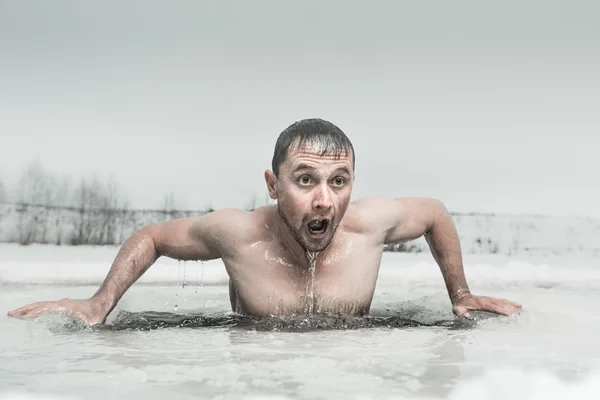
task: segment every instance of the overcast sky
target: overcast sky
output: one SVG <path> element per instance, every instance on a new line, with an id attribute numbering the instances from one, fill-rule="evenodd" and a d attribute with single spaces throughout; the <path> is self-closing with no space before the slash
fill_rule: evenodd
<path id="1" fill-rule="evenodd" d="M 267 194 L 262 174 L 269 166 L 276 136 L 295 120 L 317 116 L 337 124 L 352 139 L 358 156 L 354 196 L 428 196 L 440 198 L 450 210 L 600 216 L 600 139 L 600 7 L 596 1 L 457 1 L 435 0 L 371 2 L 331 1 L 111 1 L 0 1 L 0 177 L 12 190 L 25 166 L 37 156 L 48 171 L 77 178 L 83 174 L 114 175 L 134 207 L 158 207 L 171 191 L 186 208 L 245 207 L 253 193 L 262 198 Z"/>

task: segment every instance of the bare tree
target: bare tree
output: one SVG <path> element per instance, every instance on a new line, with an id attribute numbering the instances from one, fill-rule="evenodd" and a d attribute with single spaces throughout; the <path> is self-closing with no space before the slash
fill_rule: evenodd
<path id="1" fill-rule="evenodd" d="M 55 190 L 58 182 L 56 178 L 46 173 L 43 173 L 43 180 L 44 184 L 42 192 L 40 194 L 40 201 L 37 201 L 34 207 L 38 210 L 38 214 L 42 217 L 37 228 L 38 232 L 38 237 L 35 239 L 41 243 L 48 243 L 48 232 L 50 225 L 51 213 L 59 208 L 58 207 L 55 200 L 59 193 Z"/>
<path id="2" fill-rule="evenodd" d="M 119 213 L 119 220 L 117 226 L 118 232 L 117 230 L 118 243 L 123 243 L 127 238 L 127 227 L 130 226 L 132 227 L 132 231 L 136 228 L 135 216 L 135 212 L 130 208 L 129 200 L 123 199 L 122 207 Z"/>
<path id="3" fill-rule="evenodd" d="M 74 197 L 74 204 L 78 214 L 74 230 L 71 236 L 71 244 L 77 245 L 84 244 L 102 245 L 107 244 L 116 244 L 122 235 L 124 229 L 123 222 L 127 209 L 127 201 L 120 193 L 115 179 L 111 176 L 104 185 L 97 177 L 81 180 Z"/>
<path id="4" fill-rule="evenodd" d="M 52 188 L 51 177 L 44 171 L 40 160 L 37 157 L 25 170 L 19 181 L 16 197 L 18 205 L 19 217 L 17 229 L 18 240 L 22 245 L 30 244 L 37 241 L 42 242 L 46 242 L 46 235 L 49 213 L 47 201 L 51 196 Z"/>
<path id="5" fill-rule="evenodd" d="M 100 209 L 100 230 L 98 240 L 101 244 L 117 244 L 117 233 L 119 218 L 124 210 L 126 201 L 119 192 L 119 188 L 114 176 L 110 176 L 102 189 L 103 192 L 98 205 Z"/>
<path id="6" fill-rule="evenodd" d="M 177 209 L 178 205 L 173 192 L 169 194 L 164 196 L 161 210 L 164 221 L 176 218 L 177 214 Z"/>
<path id="7" fill-rule="evenodd" d="M 55 236 L 55 244 L 60 245 L 64 242 L 64 226 L 63 221 L 69 215 L 66 212 L 69 205 L 70 195 L 71 183 L 68 177 L 64 176 L 54 181 L 54 188 L 49 204 L 54 211 L 53 220 L 54 218 Z"/>
<path id="8" fill-rule="evenodd" d="M 87 184 L 85 179 L 81 179 L 74 193 L 73 200 L 73 205 L 77 211 L 78 217 L 74 224 L 74 229 L 69 242 L 73 245 L 83 244 L 88 230 L 86 224 L 86 206 L 88 202 L 87 199 Z"/>

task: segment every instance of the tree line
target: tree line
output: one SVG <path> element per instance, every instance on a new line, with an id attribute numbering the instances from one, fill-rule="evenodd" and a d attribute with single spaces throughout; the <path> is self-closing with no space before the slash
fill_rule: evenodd
<path id="1" fill-rule="evenodd" d="M 154 210 L 140 210 L 132 209 L 126 195 L 122 192 L 113 176 L 103 179 L 95 175 L 84 177 L 75 182 L 67 177 L 58 177 L 46 171 L 38 158 L 27 166 L 18 180 L 15 192 L 9 195 L 7 186 L 0 177 L 0 201 L 5 207 L 10 204 L 14 215 L 0 214 L 0 221 L 11 217 L 14 232 L 9 240 L 25 245 L 36 243 L 46 243 L 80 245 L 113 245 L 121 243 L 134 231 L 148 221 L 149 215 L 153 222 L 193 215 L 201 215 L 213 210 L 190 211 L 182 210 L 180 205 L 172 193 L 164 196 L 163 202 Z"/>

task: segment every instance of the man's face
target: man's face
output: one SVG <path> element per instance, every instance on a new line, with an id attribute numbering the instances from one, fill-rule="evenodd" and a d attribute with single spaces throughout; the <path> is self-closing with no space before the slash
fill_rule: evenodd
<path id="1" fill-rule="evenodd" d="M 354 176 L 352 168 L 352 154 L 338 156 L 320 155 L 308 146 L 300 148 L 293 147 L 289 152 L 284 163 L 280 166 L 279 177 L 274 186 L 270 187 L 271 197 L 277 199 L 279 214 L 290 230 L 292 235 L 301 246 L 308 251 L 315 252 L 324 250 L 330 243 L 339 224 L 349 205 Z"/>

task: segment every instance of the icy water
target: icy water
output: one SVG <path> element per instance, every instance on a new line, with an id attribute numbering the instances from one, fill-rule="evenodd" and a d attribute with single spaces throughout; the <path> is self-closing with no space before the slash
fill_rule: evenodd
<path id="1" fill-rule="evenodd" d="M 0 258 L 0 398 L 59 398 L 63 399 L 138 398 L 150 399 L 175 398 L 237 399 L 242 398 L 321 399 L 554 399 L 600 399 L 600 311 L 600 271 L 597 259 L 568 257 L 537 258 L 465 255 L 465 267 L 470 286 L 474 293 L 508 298 L 524 304 L 523 314 L 513 318 L 478 315 L 476 321 L 458 320 L 452 314 L 440 272 L 429 254 L 384 254 L 371 316 L 365 319 L 329 317 L 253 319 L 236 316 L 230 312 L 226 275 L 221 262 L 184 263 L 162 258 L 123 298 L 105 326 L 88 329 L 67 316 L 47 315 L 33 322 L 8 318 L 5 312 L 33 301 L 88 297 L 94 292 L 105 275 L 117 248 L 62 248 L 40 246 L 24 247 L 1 245 Z"/>

